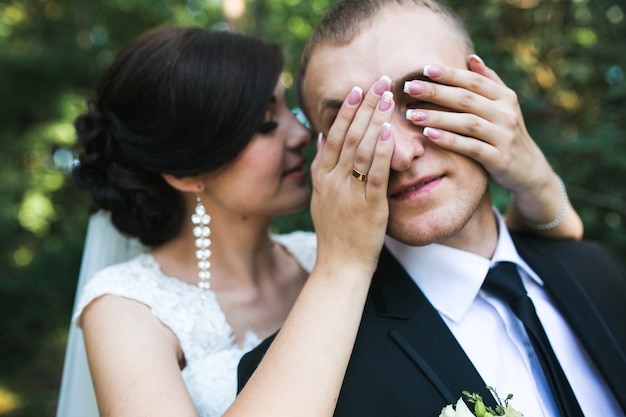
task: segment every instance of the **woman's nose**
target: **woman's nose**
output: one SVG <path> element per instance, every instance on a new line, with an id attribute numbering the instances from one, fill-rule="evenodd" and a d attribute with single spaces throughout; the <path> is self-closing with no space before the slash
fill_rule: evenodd
<path id="1" fill-rule="evenodd" d="M 300 147 L 306 145 L 310 143 L 312 139 L 312 132 L 298 119 L 296 115 L 292 114 L 291 115 L 288 122 L 289 124 L 289 135 L 290 145 L 294 147 Z"/>

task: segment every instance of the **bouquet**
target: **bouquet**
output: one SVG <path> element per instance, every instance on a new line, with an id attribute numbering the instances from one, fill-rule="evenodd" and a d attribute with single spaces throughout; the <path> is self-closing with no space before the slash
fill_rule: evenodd
<path id="1" fill-rule="evenodd" d="M 486 388 L 493 393 L 497 403 L 495 410 L 490 407 L 486 407 L 481 396 L 475 393 L 470 393 L 467 391 L 463 391 L 463 394 L 466 398 L 468 402 L 474 404 L 474 413 L 472 413 L 462 398 L 459 398 L 455 406 L 448 405 L 442 409 L 439 417 L 493 417 L 497 416 L 514 417 L 522 417 L 524 415 L 509 405 L 509 401 L 514 397 L 510 393 L 504 400 L 500 398 L 493 387 L 487 386 Z"/>

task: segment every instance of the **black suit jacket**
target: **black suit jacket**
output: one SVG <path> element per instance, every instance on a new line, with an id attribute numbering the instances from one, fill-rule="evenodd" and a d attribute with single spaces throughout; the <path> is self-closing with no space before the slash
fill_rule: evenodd
<path id="1" fill-rule="evenodd" d="M 446 404 L 455 403 L 463 390 L 480 393 L 490 402 L 493 397 L 485 390 L 486 385 L 439 315 L 400 265 L 387 250 L 383 249 L 366 303 L 359 331 L 335 411 L 335 416 L 374 417 L 436 417 Z M 513 235 L 519 253 L 542 279 L 555 304 L 580 340 L 621 405 L 622 410 L 626 410 L 626 277 L 625 269 L 615 258 L 598 244 L 588 242 L 544 240 Z M 241 389 L 261 359 L 272 339 L 271 337 L 242 359 L 239 368 L 239 385 Z"/>

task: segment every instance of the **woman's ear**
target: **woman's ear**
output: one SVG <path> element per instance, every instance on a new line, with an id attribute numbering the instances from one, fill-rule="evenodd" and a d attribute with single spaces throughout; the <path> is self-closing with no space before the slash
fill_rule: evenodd
<path id="1" fill-rule="evenodd" d="M 198 192 L 202 191 L 204 187 L 203 184 L 199 178 L 194 176 L 179 177 L 171 174 L 160 174 L 168 184 L 174 188 L 182 192 Z"/>

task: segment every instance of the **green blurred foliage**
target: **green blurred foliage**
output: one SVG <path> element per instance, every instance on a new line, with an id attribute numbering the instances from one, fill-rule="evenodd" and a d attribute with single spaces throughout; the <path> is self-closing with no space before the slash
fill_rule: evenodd
<path id="1" fill-rule="evenodd" d="M 333 0 L 247 0 L 241 17 L 226 17 L 222 3 L 237 4 L 238 0 L 0 0 L 0 221 L 4 237 L 0 242 L 0 416 L 54 416 L 70 314 L 86 225 L 88 199 L 70 183 L 66 172 L 73 158 L 69 150 L 74 145 L 73 121 L 94 89 L 99 76 L 120 47 L 142 31 L 160 24 L 179 23 L 218 28 L 229 27 L 283 44 L 287 61 L 284 79 L 288 84 L 292 81 L 303 44 L 314 25 Z M 615 0 L 491 0 L 483 2 L 449 1 L 467 22 L 479 55 L 518 93 L 529 130 L 565 181 L 572 201 L 584 220 L 587 237 L 604 243 L 626 262 L 626 138 L 626 8 Z M 273 228 L 278 231 L 312 227 L 307 211 L 278 219 Z M 509 196 L 496 188 L 496 203 L 504 208 Z M 289 98 L 295 107 L 292 91 Z"/>

